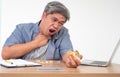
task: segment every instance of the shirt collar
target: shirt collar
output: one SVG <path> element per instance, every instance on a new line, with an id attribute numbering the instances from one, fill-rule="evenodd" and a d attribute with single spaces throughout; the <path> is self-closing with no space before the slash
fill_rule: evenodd
<path id="1" fill-rule="evenodd" d="M 34 29 L 35 27 L 34 32 L 38 34 L 40 32 L 39 25 L 41 21 L 40 21 L 36 23 L 35 24 L 35 25 Z"/>

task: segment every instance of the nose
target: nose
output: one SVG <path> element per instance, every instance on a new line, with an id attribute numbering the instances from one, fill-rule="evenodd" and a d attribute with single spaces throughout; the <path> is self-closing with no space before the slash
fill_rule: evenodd
<path id="1" fill-rule="evenodd" d="M 54 28 L 58 28 L 59 24 L 58 22 L 54 22 L 54 26 L 53 24 Z"/>

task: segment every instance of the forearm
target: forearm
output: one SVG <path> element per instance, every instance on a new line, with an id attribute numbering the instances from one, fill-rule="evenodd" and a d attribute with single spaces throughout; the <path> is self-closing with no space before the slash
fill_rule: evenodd
<path id="1" fill-rule="evenodd" d="M 37 46 L 36 43 L 35 45 L 33 41 L 23 44 L 17 44 L 10 46 L 4 46 L 2 51 L 2 55 L 3 59 L 17 58 L 24 55 L 29 52 L 38 47 Z"/>

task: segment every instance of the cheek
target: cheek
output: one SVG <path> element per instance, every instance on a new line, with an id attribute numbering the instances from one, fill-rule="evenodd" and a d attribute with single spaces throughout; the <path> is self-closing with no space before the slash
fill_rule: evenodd
<path id="1" fill-rule="evenodd" d="M 45 27 L 48 27 L 51 23 L 52 22 L 47 19 L 45 19 L 44 22 L 43 22 Z"/>
<path id="2" fill-rule="evenodd" d="M 46 19 L 44 23 L 45 23 L 46 26 L 48 26 L 52 24 L 53 23 L 50 19 Z"/>
<path id="3" fill-rule="evenodd" d="M 48 17 L 44 17 L 43 20 L 45 24 L 49 23 L 50 21 L 50 19 Z"/>

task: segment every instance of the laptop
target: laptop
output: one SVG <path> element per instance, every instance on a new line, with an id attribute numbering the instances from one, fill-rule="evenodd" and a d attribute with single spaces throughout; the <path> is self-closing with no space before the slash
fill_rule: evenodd
<path id="1" fill-rule="evenodd" d="M 97 61 L 89 60 L 85 59 L 81 61 L 81 65 L 85 65 L 94 66 L 99 66 L 104 67 L 108 66 L 111 62 L 116 52 L 119 47 L 120 43 L 120 39 L 119 39 L 115 47 L 109 60 L 110 61 Z"/>

